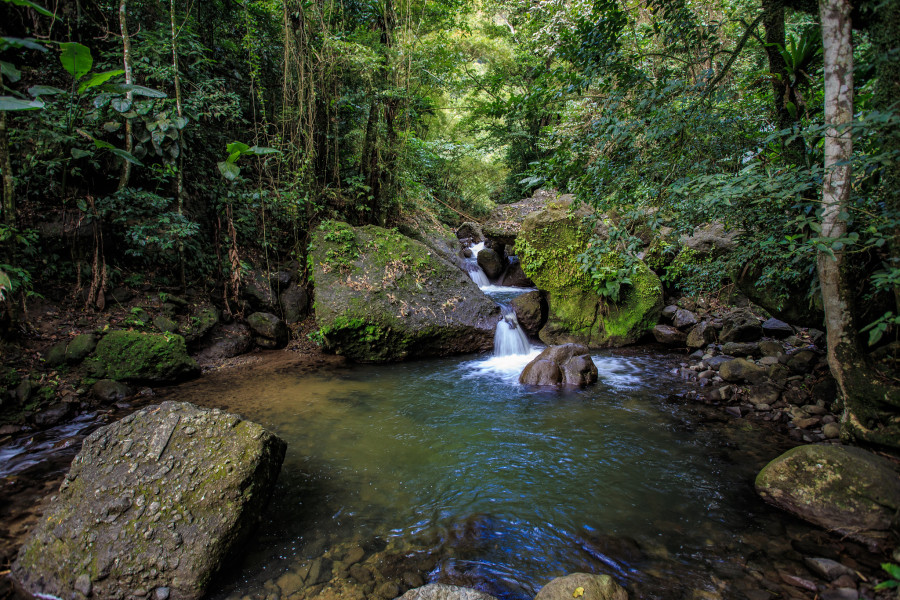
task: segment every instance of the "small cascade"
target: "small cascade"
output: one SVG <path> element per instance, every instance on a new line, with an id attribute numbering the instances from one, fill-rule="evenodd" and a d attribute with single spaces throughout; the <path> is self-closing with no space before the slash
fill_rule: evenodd
<path id="1" fill-rule="evenodd" d="M 468 273 L 472 280 L 481 288 L 490 286 L 490 281 L 484 272 L 478 264 L 477 259 L 478 252 L 486 247 L 484 242 L 481 242 L 470 247 L 472 254 L 472 258 L 465 259 L 465 266 Z"/>
<path id="2" fill-rule="evenodd" d="M 502 319 L 498 322 L 495 334 L 494 347 L 494 356 L 500 356 L 523 355 L 530 353 L 532 348 L 527 336 L 519 324 L 515 314 L 511 307 L 501 305 L 502 313 Z"/>

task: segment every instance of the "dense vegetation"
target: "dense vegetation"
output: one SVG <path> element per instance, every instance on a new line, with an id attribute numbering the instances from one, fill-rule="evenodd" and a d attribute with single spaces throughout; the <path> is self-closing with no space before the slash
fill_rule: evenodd
<path id="1" fill-rule="evenodd" d="M 841 296 L 854 351 L 840 360 L 862 368 L 869 347 L 895 341 L 900 327 L 900 155 L 897 101 L 900 96 L 900 9 L 896 0 L 860 1 L 853 5 L 855 78 L 851 121 L 840 130 L 853 134 L 854 151 L 842 160 L 827 159 L 826 70 L 818 9 L 800 0 L 647 0 L 643 1 L 377 0 L 362 2 L 276 0 L 124 0 L 99 2 L 3 0 L 0 162 L 4 181 L 0 252 L 0 292 L 6 323 L 31 294 L 67 294 L 102 310 L 105 290 L 122 284 L 202 288 L 225 301 L 236 294 L 246 269 L 306 260 L 311 231 L 325 218 L 411 229 L 428 220 L 452 224 L 484 217 L 495 203 L 516 201 L 542 185 L 568 191 L 608 216 L 611 234 L 578 257 L 600 292 L 614 296 L 646 257 L 668 285 L 688 293 L 722 294 L 734 284 L 769 310 L 789 310 L 799 324 L 820 325 L 832 289 L 821 286 L 816 260 L 839 263 Z M 743 233 L 737 251 L 700 260 L 675 253 L 679 236 L 712 220 Z M 853 167 L 848 193 L 832 216 L 823 215 L 822 189 L 835 165 Z M 880 374 L 858 390 L 897 406 L 896 385 Z M 613 269 L 600 258 L 613 248 L 623 258 Z M 830 217 L 842 226 L 822 230 Z"/>

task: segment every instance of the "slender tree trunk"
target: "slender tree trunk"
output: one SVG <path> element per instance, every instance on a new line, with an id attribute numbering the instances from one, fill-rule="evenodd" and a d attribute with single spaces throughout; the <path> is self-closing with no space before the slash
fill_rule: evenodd
<path id="1" fill-rule="evenodd" d="M 8 137 L 8 117 L 6 111 L 0 111 L 0 166 L 3 172 L 3 201 L 2 208 L 4 224 L 8 227 L 14 227 L 16 222 L 15 184 L 13 176 L 11 160 Z"/>
<path id="2" fill-rule="evenodd" d="M 829 366 L 837 382 L 844 405 L 842 424 L 844 437 L 853 441 L 900 447 L 900 428 L 894 418 L 900 403 L 900 389 L 881 379 L 869 364 L 860 348 L 853 307 L 854 295 L 847 273 L 847 256 L 840 246 L 831 253 L 819 251 L 818 268 L 824 306 L 827 331 L 827 350 Z M 822 238 L 839 239 L 847 233 L 847 214 L 850 199 L 852 170 L 850 165 L 853 149 L 852 133 L 849 127 L 853 117 L 853 65 L 850 8 L 849 0 L 820 0 L 820 10 L 824 48 L 825 92 L 825 118 L 828 129 L 825 136 L 825 176 L 823 187 Z"/>
<path id="3" fill-rule="evenodd" d="M 120 29 L 123 41 L 123 62 L 125 74 L 125 83 L 129 85 L 133 84 L 133 79 L 131 59 L 131 42 L 127 24 L 127 0 L 120 0 L 118 9 Z M 133 124 L 131 119 L 126 118 L 125 127 L 125 151 L 131 154 L 133 151 Z M 119 191 L 124 188 L 129 184 L 131 169 L 131 163 L 124 159 L 118 186 Z M 125 95 L 129 103 L 133 101 L 133 92 L 129 91 Z"/>
<path id="4" fill-rule="evenodd" d="M 792 103 L 799 109 L 791 87 L 786 62 L 778 50 L 785 47 L 785 13 L 784 0 L 762 0 L 763 21 L 765 32 L 766 51 L 770 72 L 772 76 L 771 80 L 778 128 L 782 130 L 788 130 L 794 127 L 796 119 L 791 114 L 787 107 L 788 102 Z M 798 137 L 784 146 L 788 161 L 795 164 L 804 163 L 804 149 L 802 140 Z"/>
<path id="5" fill-rule="evenodd" d="M 169 6 L 170 12 L 172 61 L 176 102 L 176 111 L 179 119 L 183 118 L 183 110 L 177 48 L 177 36 L 174 0 L 170 0 Z M 178 166 L 176 174 L 176 206 L 178 215 L 183 216 L 183 197 L 184 179 L 183 170 L 184 164 L 183 157 L 185 152 L 182 131 L 179 127 L 178 141 L 179 146 L 178 161 Z M 184 291 L 186 287 L 184 245 L 183 241 L 179 240 L 178 245 L 181 287 Z"/>

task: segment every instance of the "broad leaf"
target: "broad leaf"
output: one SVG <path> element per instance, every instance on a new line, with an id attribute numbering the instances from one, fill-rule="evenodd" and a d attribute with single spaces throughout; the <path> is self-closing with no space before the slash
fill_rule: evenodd
<path id="1" fill-rule="evenodd" d="M 108 149 L 109 151 L 130 163 L 134 164 L 138 166 L 144 166 L 136 157 L 124 150 L 117 148 L 113 147 Z"/>
<path id="2" fill-rule="evenodd" d="M 129 111 L 132 108 L 133 102 L 126 97 L 118 96 L 111 99 L 110 104 L 114 110 L 120 113 L 124 113 Z"/>
<path id="3" fill-rule="evenodd" d="M 185 117 L 175 117 L 172 121 L 176 128 L 180 129 L 184 129 L 188 122 L 188 119 Z"/>
<path id="4" fill-rule="evenodd" d="M 24 6 L 30 8 L 34 10 L 38 13 L 44 16 L 50 17 L 54 17 L 53 13 L 29 0 L 4 0 L 18 6 Z"/>
<path id="5" fill-rule="evenodd" d="M 47 52 L 47 48 L 32 38 L 24 38 L 10 37 L 2 36 L 0 39 L 9 46 L 19 48 L 24 48 L 41 51 L 42 52 Z"/>
<path id="6" fill-rule="evenodd" d="M 89 89 L 103 84 L 113 77 L 123 74 L 124 70 L 118 69 L 120 70 L 113 70 L 94 74 L 80 85 L 78 89 L 78 93 L 81 94 Z"/>
<path id="7" fill-rule="evenodd" d="M 117 93 L 126 93 L 130 92 L 135 95 L 153 98 L 167 98 L 167 93 L 146 87 L 132 84 L 115 83 L 113 84 L 106 84 L 103 88 L 104 90 Z"/>
<path id="8" fill-rule="evenodd" d="M 232 181 L 238 177 L 240 173 L 240 168 L 232 162 L 222 161 L 217 163 L 218 168 L 221 173 L 227 180 Z"/>
<path id="9" fill-rule="evenodd" d="M 52 86 L 40 85 L 29 87 L 28 91 L 30 95 L 36 98 L 43 95 L 57 95 L 67 93 L 63 90 Z"/>
<path id="10" fill-rule="evenodd" d="M 256 155 L 261 155 L 278 154 L 282 152 L 274 148 L 268 147 L 264 147 L 254 146 L 249 148 L 249 152 Z"/>
<path id="11" fill-rule="evenodd" d="M 72 158 L 77 159 L 88 157 L 93 155 L 93 153 L 88 151 L 83 150 L 78 148 L 71 148 L 71 154 Z"/>
<path id="12" fill-rule="evenodd" d="M 233 142 L 226 145 L 226 151 L 231 155 L 237 154 L 239 155 L 244 153 L 250 151 L 250 147 L 246 144 L 239 142 Z"/>
<path id="13" fill-rule="evenodd" d="M 22 100 L 11 96 L 0 96 L 0 111 L 8 111 L 31 110 L 41 109 L 44 107 L 44 103 L 38 99 L 31 101 Z"/>
<path id="14" fill-rule="evenodd" d="M 21 78 L 21 71 L 14 65 L 10 63 L 4 61 L 0 61 L 0 73 L 8 79 L 12 83 L 18 82 Z"/>
<path id="15" fill-rule="evenodd" d="M 93 59 L 89 48 L 79 43 L 73 42 L 59 43 L 62 50 L 60 58 L 61 63 L 65 70 L 77 80 L 86 75 L 90 70 L 93 65 Z"/>

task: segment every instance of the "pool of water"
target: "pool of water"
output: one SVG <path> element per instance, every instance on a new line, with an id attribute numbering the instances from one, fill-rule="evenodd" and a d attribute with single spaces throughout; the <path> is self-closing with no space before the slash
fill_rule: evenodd
<path id="1" fill-rule="evenodd" d="M 660 598 L 692 597 L 698 589 L 715 589 L 740 560 L 739 533 L 751 529 L 759 506 L 747 477 L 724 460 L 711 433 L 699 433 L 667 410 L 663 399 L 683 384 L 669 375 L 673 358 L 651 354 L 602 353 L 594 356 L 600 375 L 599 384 L 584 390 L 550 391 L 519 386 L 517 376 L 536 351 L 528 355 L 464 357 L 379 366 L 358 365 L 323 373 L 279 373 L 200 383 L 179 390 L 179 398 L 235 411 L 272 429 L 288 442 L 288 452 L 267 518 L 238 569 L 217 584 L 213 597 L 266 596 L 264 584 L 300 561 L 309 560 L 343 544 L 357 543 L 400 553 L 426 549 L 434 558 L 422 578 L 477 586 L 506 600 L 528 600 L 551 578 L 574 571 L 606 572 L 631 589 L 635 597 Z"/>

